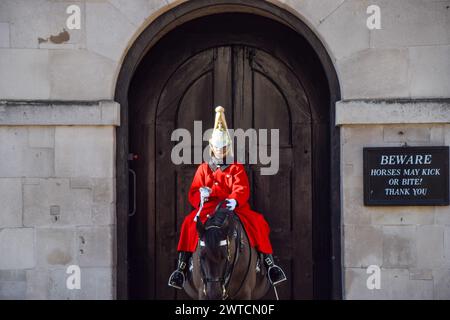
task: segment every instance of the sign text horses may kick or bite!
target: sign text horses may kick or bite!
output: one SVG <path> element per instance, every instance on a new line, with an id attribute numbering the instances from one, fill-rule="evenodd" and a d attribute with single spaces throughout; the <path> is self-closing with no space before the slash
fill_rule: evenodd
<path id="1" fill-rule="evenodd" d="M 364 148 L 364 205 L 449 205 L 449 147 L 381 147 L 379 148 Z"/>

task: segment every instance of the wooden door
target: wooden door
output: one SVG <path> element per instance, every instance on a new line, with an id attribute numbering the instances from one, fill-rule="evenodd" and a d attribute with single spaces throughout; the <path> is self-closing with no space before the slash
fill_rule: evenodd
<path id="1" fill-rule="evenodd" d="M 225 106 L 227 122 L 231 128 L 279 129 L 279 172 L 274 175 L 261 175 L 262 164 L 247 164 L 250 156 L 246 155 L 246 168 L 251 185 L 250 205 L 253 209 L 263 214 L 269 223 L 275 259 L 287 273 L 288 281 L 278 288 L 281 299 L 310 299 L 317 295 L 318 278 L 327 279 L 330 257 L 327 250 L 329 229 L 327 224 L 320 222 L 328 220 L 327 191 L 329 151 L 327 115 L 321 115 L 318 110 L 322 105 L 318 96 L 326 96 L 326 90 L 314 84 L 314 76 L 308 81 L 306 69 L 315 67 L 309 63 L 307 49 L 299 48 L 304 56 L 299 56 L 291 41 L 275 42 L 287 36 L 285 31 L 255 23 L 255 36 L 237 30 L 235 34 L 226 30 L 220 36 L 207 34 L 212 30 L 201 26 L 191 33 L 184 31 L 174 37 L 175 41 L 168 41 L 155 48 L 151 59 L 142 68 L 130 96 L 130 103 L 136 106 L 134 112 L 130 114 L 130 151 L 139 154 L 139 160 L 130 162 L 130 167 L 136 171 L 136 214 L 129 221 L 130 298 L 183 299 L 188 298 L 184 293 L 167 286 L 168 277 L 176 266 L 178 237 L 184 217 L 192 210 L 186 196 L 198 164 L 173 165 L 170 154 L 177 141 L 171 141 L 172 132 L 177 128 L 186 128 L 194 137 L 194 121 L 202 121 L 202 131 L 213 127 L 215 105 Z M 249 28 L 251 18 L 243 17 L 243 21 Z M 305 64 L 304 70 L 294 65 L 299 61 Z M 216 17 L 215 26 L 224 26 Z M 274 298 L 271 291 L 266 298 Z M 198 149 L 207 146 L 205 141 Z"/>
<path id="2" fill-rule="evenodd" d="M 277 175 L 261 175 L 260 165 L 247 165 L 252 191 L 251 202 L 253 209 L 264 214 L 272 229 L 271 237 L 276 257 L 287 273 L 288 283 L 280 287 L 281 296 L 287 298 L 309 297 L 311 293 L 312 260 L 310 227 L 311 223 L 311 121 L 308 103 L 301 85 L 291 71 L 280 61 L 261 50 L 244 46 L 227 46 L 206 50 L 193 56 L 178 68 L 164 87 L 159 100 L 155 125 L 156 157 L 156 202 L 155 206 L 156 220 L 156 277 L 157 298 L 171 299 L 175 296 L 186 298 L 181 294 L 167 286 L 167 279 L 176 265 L 176 249 L 180 227 L 185 215 L 192 211 L 187 199 L 189 187 L 198 164 L 186 165 L 174 165 L 171 160 L 171 150 L 176 142 L 171 141 L 171 134 L 177 128 L 186 128 L 194 135 L 194 121 L 202 121 L 203 131 L 213 126 L 214 106 L 221 105 L 225 107 L 228 122 L 232 128 L 278 129 L 280 142 L 280 167 Z"/>

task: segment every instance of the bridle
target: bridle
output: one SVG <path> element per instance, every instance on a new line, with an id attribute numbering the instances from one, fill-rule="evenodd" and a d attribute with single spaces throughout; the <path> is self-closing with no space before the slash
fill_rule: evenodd
<path id="1" fill-rule="evenodd" d="M 231 241 L 228 235 L 226 239 L 219 241 L 219 247 L 226 246 L 227 255 L 226 264 L 222 276 L 213 278 L 207 277 L 204 271 L 201 261 L 199 262 L 201 273 L 203 285 L 203 293 L 206 297 L 206 283 L 220 283 L 222 288 L 222 300 L 229 298 L 229 293 L 228 291 L 231 277 L 233 273 L 235 267 L 239 259 L 240 253 L 242 249 L 241 228 L 237 227 L 233 235 L 235 242 L 235 247 L 233 259 L 231 262 Z M 245 276 L 238 291 L 232 296 L 235 296 L 239 292 L 245 282 L 246 276 Z M 205 231 L 214 228 L 220 228 L 222 227 L 213 225 L 205 228 Z M 204 241 L 199 238 L 199 245 L 204 248 L 205 244 Z M 224 202 L 224 200 L 217 205 L 215 212 L 217 211 Z"/>

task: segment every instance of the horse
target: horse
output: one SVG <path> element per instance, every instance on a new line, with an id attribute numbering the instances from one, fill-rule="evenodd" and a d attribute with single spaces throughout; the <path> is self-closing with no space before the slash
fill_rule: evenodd
<path id="1" fill-rule="evenodd" d="M 271 286 L 265 272 L 262 259 L 258 259 L 258 252 L 250 246 L 249 239 L 238 217 L 234 212 L 222 207 L 225 201 L 221 201 L 217 206 L 213 214 L 204 224 L 198 218 L 196 226 L 199 238 L 197 248 L 192 257 L 191 267 L 184 285 L 184 290 L 192 299 L 205 300 L 255 300 L 260 299 L 267 293 Z"/>

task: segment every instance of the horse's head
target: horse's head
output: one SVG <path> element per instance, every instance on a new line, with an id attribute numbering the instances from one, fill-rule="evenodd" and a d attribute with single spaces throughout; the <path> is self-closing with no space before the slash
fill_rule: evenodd
<path id="1" fill-rule="evenodd" d="M 233 259 L 235 247 L 232 240 L 236 227 L 236 220 L 233 216 L 233 213 L 225 209 L 220 209 L 215 212 L 213 217 L 209 218 L 204 225 L 198 218 L 197 225 L 197 231 L 199 235 L 200 242 L 199 243 L 200 247 L 199 252 L 201 275 L 203 283 L 203 294 L 206 299 L 215 300 L 226 298 L 226 281 L 233 263 Z"/>

